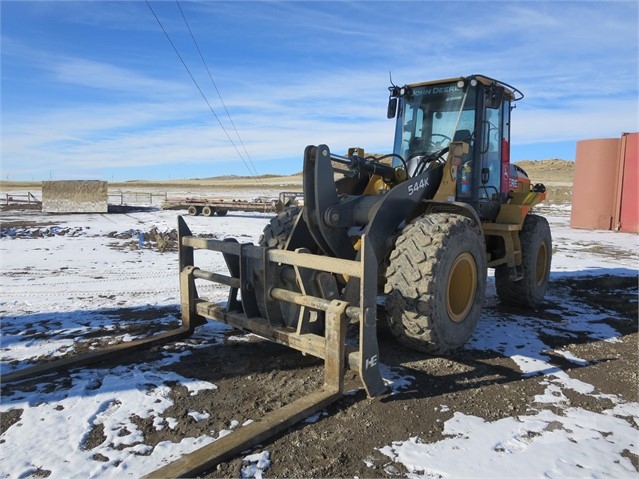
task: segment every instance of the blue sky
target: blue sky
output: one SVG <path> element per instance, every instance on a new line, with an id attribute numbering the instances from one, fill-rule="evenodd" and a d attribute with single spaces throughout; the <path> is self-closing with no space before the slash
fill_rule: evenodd
<path id="1" fill-rule="evenodd" d="M 106 1 L 54 2 L 1 1 L 1 60 L 2 180 L 101 179 L 112 181 L 136 179 L 168 179 L 275 173 L 290 174 L 301 170 L 303 150 L 307 144 L 325 144 L 342 155 L 350 145 L 381 153 L 392 150 L 393 121 L 385 119 L 390 71 L 396 85 L 481 73 L 517 86 L 526 95 L 513 113 L 512 160 L 556 158 L 574 159 L 576 140 L 620 136 L 621 132 L 638 131 L 638 7 L 636 1 L 408 1 L 257 1 L 223 1 L 193 2 L 181 0 L 150 3 L 210 104 L 209 108 L 144 1 Z M 192 40 L 180 6 L 221 95 L 221 101 Z"/>

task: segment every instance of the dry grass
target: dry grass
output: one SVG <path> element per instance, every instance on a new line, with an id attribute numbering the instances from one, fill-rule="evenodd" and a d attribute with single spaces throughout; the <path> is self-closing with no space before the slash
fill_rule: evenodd
<path id="1" fill-rule="evenodd" d="M 531 179 L 532 183 L 544 183 L 547 187 L 551 186 L 572 187 L 574 174 L 574 162 L 557 159 L 548 159 L 546 160 L 530 161 L 528 160 L 516 162 L 516 165 L 524 169 Z"/>

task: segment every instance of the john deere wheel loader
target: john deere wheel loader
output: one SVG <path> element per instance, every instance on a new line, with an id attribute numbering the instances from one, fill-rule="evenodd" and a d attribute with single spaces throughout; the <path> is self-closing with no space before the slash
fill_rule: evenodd
<path id="1" fill-rule="evenodd" d="M 532 188 L 526 172 L 509 162 L 511 104 L 524 97 L 517 89 L 486 76 L 474 75 L 469 77 L 390 88 L 388 118 L 396 118 L 394 153 L 377 159 L 353 148 L 346 158 L 331 154 L 326 146 L 307 147 L 304 161 L 304 208 L 293 208 L 278 215 L 265 230 L 261 242 L 265 246 L 287 249 L 306 248 L 316 254 L 347 259 L 359 257 L 361 235 L 366 235 L 378 261 L 378 293 L 385 302 L 386 318 L 393 333 L 402 344 L 430 353 L 448 353 L 462 346 L 474 331 L 484 298 L 487 267 L 494 267 L 497 292 L 502 302 L 532 308 L 543 300 L 549 276 L 551 256 L 551 235 L 546 219 L 529 213 L 531 207 L 545 198 L 545 186 L 538 184 Z M 333 167 L 336 163 L 346 169 L 343 179 L 333 182 Z M 344 298 L 357 286 L 350 280 L 341 291 Z M 286 317 L 289 327 L 297 321 L 296 315 Z M 392 158 L 391 164 L 379 162 L 385 158 Z"/>
<path id="2" fill-rule="evenodd" d="M 259 245 L 241 244 L 232 239 L 218 240 L 193 236 L 184 220 L 178 217 L 182 328 L 135 342 L 123 348 L 140 347 L 188 335 L 209 317 L 325 360 L 324 386 L 320 389 L 156 471 L 148 477 L 179 477 L 198 474 L 319 410 L 342 395 L 345 368 L 357 369 L 369 397 L 381 394 L 385 388 L 379 369 L 377 321 L 386 321 L 399 344 L 429 353 L 448 354 L 464 345 L 476 327 L 486 290 L 487 267 L 494 268 L 497 294 L 502 302 L 531 308 L 543 301 L 549 278 L 552 248 L 548 221 L 529 211 L 546 197 L 544 185 L 532 184 L 525 172 L 509 161 L 511 105 L 524 96 L 518 89 L 481 74 L 466 77 L 390 87 L 388 118 L 396 118 L 394 153 L 383 156 L 368 156 L 357 147 L 344 156 L 333 154 L 326 145 L 308 146 L 304 153 L 303 180 L 304 207 L 292 207 L 279 213 L 266 227 Z M 34 368 L 35 374 L 94 361 L 124 349 L 119 348 Z M 228 300 L 220 304 L 198 295 L 198 284 L 215 282 L 229 287 Z M 208 254 L 223 254 L 228 274 L 195 266 Z M 357 324 L 357 339 L 347 341 L 347 323 Z M 5 382 L 29 376 L 29 370 L 4 376 Z"/>

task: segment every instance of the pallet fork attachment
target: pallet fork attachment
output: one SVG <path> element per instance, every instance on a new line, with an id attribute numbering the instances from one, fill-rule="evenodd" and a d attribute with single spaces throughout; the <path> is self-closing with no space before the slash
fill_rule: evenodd
<path id="1" fill-rule="evenodd" d="M 182 316 L 199 323 L 203 318 L 213 319 L 323 359 L 325 364 L 324 381 L 322 388 L 295 401 L 145 476 L 149 478 L 172 477 L 190 477 L 201 473 L 278 433 L 340 398 L 344 388 L 344 374 L 346 367 L 358 370 L 368 395 L 372 397 L 381 394 L 385 389 L 379 370 L 376 330 L 376 293 L 377 265 L 372 250 L 363 237 L 361 259 L 352 261 L 313 255 L 300 250 L 295 252 L 192 236 L 184 220 L 179 216 L 180 273 Z M 309 270 L 360 278 L 360 305 L 353 305 L 338 299 L 331 300 L 273 286 L 273 282 L 257 284 L 261 281 L 277 281 L 278 274 L 284 276 L 287 272 L 294 275 L 303 292 L 306 288 L 302 285 L 308 280 Z M 324 330 L 322 335 L 310 331 L 307 322 L 301 319 L 297 327 L 286 327 L 280 321 L 278 305 L 283 302 L 301 306 L 300 318 L 304 318 L 303 310 L 310 310 L 324 314 Z M 198 249 L 222 252 L 232 276 L 226 276 L 201 270 L 193 265 L 194 251 Z M 230 289 L 229 299 L 225 306 L 202 299 L 197 295 L 195 279 L 211 281 L 227 285 Z M 359 347 L 346 346 L 347 326 L 350 320 L 359 321 Z M 267 318 L 259 316 L 259 303 L 266 314 Z"/>

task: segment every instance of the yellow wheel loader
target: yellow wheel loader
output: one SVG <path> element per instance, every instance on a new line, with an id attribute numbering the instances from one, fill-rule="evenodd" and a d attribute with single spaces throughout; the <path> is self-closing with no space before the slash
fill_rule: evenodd
<path id="1" fill-rule="evenodd" d="M 545 198 L 545 187 L 539 184 L 532 187 L 525 172 L 509 162 L 511 104 L 524 96 L 518 90 L 494 79 L 479 75 L 391 88 L 388 116 L 397 118 L 394 153 L 385 157 L 365 156 L 361 150 L 352 149 L 346 157 L 332 154 L 325 145 L 307 147 L 304 158 L 304 207 L 285 210 L 270 222 L 259 242 L 262 246 L 294 251 L 301 247 L 316 255 L 351 260 L 361 259 L 361 237 L 366 236 L 376 259 L 378 272 L 377 294 L 385 306 L 385 318 L 397 339 L 407 346 L 430 353 L 448 353 L 462 346 L 473 333 L 484 298 L 487 267 L 494 267 L 498 295 L 503 302 L 532 307 L 543 300 L 550 270 L 551 250 L 550 230 L 544 218 L 529 213 L 530 208 Z M 329 290 L 332 296 L 356 305 L 359 280 L 336 276 Z M 311 270 L 306 289 L 321 297 L 327 297 Z M 298 314 L 282 309 L 282 323 L 288 327 L 297 326 Z M 285 287 L 301 293 L 300 287 L 292 280 Z M 334 182 L 335 168 L 344 177 Z M 267 318 L 269 312 L 263 308 L 258 313 Z"/>
<path id="2" fill-rule="evenodd" d="M 326 145 L 308 146 L 304 153 L 303 178 L 303 206 L 292 206 L 279 213 L 266 227 L 258 245 L 193 236 L 182 218 L 178 219 L 182 328 L 147 340 L 142 346 L 189 334 L 209 317 L 325 360 L 324 387 L 156 471 L 148 477 L 179 477 L 198 474 L 285 428 L 341 397 L 345 368 L 357 370 L 369 396 L 380 395 L 385 388 L 379 369 L 377 323 L 385 320 L 400 347 L 405 346 L 433 354 L 449 354 L 463 346 L 475 329 L 485 296 L 487 268 L 494 268 L 497 294 L 502 302 L 530 308 L 542 303 L 549 280 L 552 246 L 549 226 L 545 218 L 529 213 L 532 207 L 545 199 L 545 186 L 532 183 L 524 171 L 510 162 L 510 121 L 513 104 L 524 95 L 510 85 L 482 75 L 389 87 L 388 118 L 396 118 L 394 153 L 382 156 L 366 154 L 356 147 L 343 156 L 332 153 Z M 198 284 L 213 282 L 229 287 L 228 300 L 220 303 L 198 295 Z M 197 266 L 194 260 L 208 254 L 222 254 L 229 272 L 209 271 Z M 346 339 L 348 323 L 356 324 L 356 338 Z"/>

